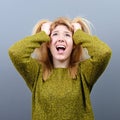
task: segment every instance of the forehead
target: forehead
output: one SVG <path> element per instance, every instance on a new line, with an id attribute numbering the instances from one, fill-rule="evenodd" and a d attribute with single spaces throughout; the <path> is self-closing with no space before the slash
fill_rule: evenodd
<path id="1" fill-rule="evenodd" d="M 57 31 L 63 31 L 72 32 L 66 27 L 68 26 L 63 25 L 59 25 L 55 27 L 52 32 Z"/>

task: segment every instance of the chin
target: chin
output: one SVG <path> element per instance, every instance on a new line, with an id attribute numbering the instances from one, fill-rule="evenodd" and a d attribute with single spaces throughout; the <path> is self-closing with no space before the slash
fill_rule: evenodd
<path id="1" fill-rule="evenodd" d="M 65 57 L 57 57 L 56 60 L 63 62 L 67 60 L 67 58 Z"/>

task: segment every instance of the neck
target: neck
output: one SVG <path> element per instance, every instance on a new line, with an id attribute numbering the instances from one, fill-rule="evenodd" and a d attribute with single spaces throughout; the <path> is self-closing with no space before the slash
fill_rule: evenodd
<path id="1" fill-rule="evenodd" d="M 69 64 L 69 60 L 64 61 L 60 61 L 54 60 L 53 61 L 54 68 L 67 68 Z"/>

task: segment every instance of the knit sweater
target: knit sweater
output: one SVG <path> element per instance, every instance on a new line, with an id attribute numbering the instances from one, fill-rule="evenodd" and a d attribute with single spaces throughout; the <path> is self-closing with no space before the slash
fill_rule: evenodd
<path id="1" fill-rule="evenodd" d="M 44 42 L 50 41 L 50 38 L 45 32 L 41 31 L 41 32 L 31 36 L 26 37 L 23 39 L 17 42 L 9 48 L 9 54 L 12 61 L 17 70 L 21 75 L 24 79 L 27 85 L 30 89 L 32 93 L 32 120 L 94 120 L 94 116 L 90 99 L 90 93 L 92 88 L 94 84 L 103 72 L 105 69 L 108 63 L 111 56 L 111 50 L 106 43 L 105 43 L 97 38 L 99 37 L 89 35 L 80 30 L 78 30 L 74 33 L 73 38 L 75 44 L 81 44 L 83 48 L 87 48 L 88 52 L 91 57 L 88 59 L 84 61 L 79 63 L 79 67 L 77 76 L 75 80 L 73 80 L 70 76 L 67 68 L 54 68 L 51 74 L 46 81 L 43 81 L 42 76 L 42 68 L 41 64 L 36 61 L 35 59 L 31 58 L 31 53 Z"/>

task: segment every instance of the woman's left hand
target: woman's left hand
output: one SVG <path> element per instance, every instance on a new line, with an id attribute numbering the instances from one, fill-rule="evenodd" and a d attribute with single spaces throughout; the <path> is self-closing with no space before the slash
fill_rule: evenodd
<path id="1" fill-rule="evenodd" d="M 80 24 L 78 23 L 72 23 L 72 25 L 75 33 L 79 28 L 81 30 L 82 29 Z"/>

